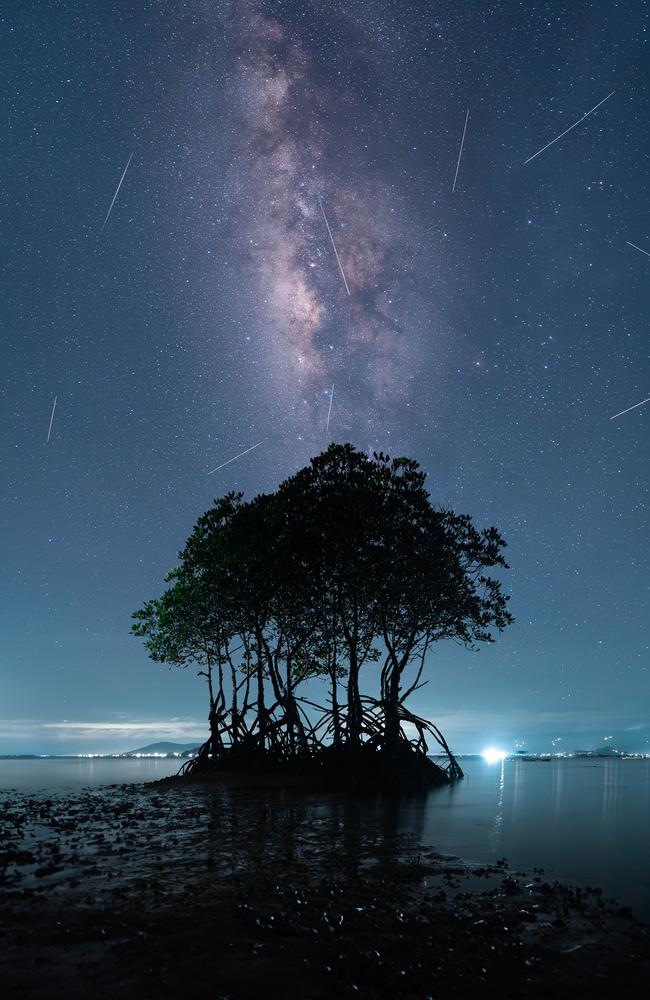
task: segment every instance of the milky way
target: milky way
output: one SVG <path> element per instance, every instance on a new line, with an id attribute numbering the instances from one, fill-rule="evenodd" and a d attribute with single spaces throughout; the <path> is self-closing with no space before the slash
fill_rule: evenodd
<path id="1" fill-rule="evenodd" d="M 417 285 L 414 258 L 422 254 L 424 238 L 406 206 L 399 188 L 364 158 L 364 144 L 353 130 L 341 130 L 339 118 L 331 113 L 346 103 L 345 87 L 308 53 L 297 36 L 255 5 L 244 4 L 225 23 L 226 38 L 234 58 L 229 129 L 238 133 L 225 194 L 233 239 L 232 249 L 242 264 L 239 292 L 264 360 L 268 396 L 283 400 L 274 413 L 288 430 L 295 423 L 313 444 L 322 443 L 327 406 L 324 395 L 333 381 L 338 387 L 334 424 L 338 438 L 369 425 L 372 444 L 386 441 L 385 431 L 395 424 L 397 408 L 412 398 L 415 375 L 423 360 L 425 332 L 431 330 L 432 301 Z M 346 284 L 344 285 L 318 200 L 324 202 Z"/>

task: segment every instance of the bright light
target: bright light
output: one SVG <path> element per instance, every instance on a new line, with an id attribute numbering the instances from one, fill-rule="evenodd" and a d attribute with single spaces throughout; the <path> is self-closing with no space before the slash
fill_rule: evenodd
<path id="1" fill-rule="evenodd" d="M 501 762 L 508 756 L 507 752 L 491 747 L 482 752 L 482 756 L 486 762 L 492 764 Z"/>

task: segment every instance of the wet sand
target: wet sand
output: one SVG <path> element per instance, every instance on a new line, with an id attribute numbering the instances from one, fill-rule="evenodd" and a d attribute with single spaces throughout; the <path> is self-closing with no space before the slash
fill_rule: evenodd
<path id="1" fill-rule="evenodd" d="M 592 891 L 549 882 L 542 871 L 511 872 L 506 860 L 483 867 L 438 853 L 394 832 L 386 822 L 371 831 L 355 822 L 354 802 L 329 794 L 307 794 L 297 790 L 170 782 L 114 786 L 50 797 L 13 792 L 0 793 L 0 934 L 0 981 L 3 998 L 217 998 L 440 997 L 599 997 L 644 987 L 650 974 L 650 932 L 632 914 Z"/>

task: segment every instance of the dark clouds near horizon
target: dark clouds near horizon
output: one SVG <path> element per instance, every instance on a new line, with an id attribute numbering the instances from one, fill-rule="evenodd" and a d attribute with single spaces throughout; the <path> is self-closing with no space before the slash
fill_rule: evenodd
<path id="1" fill-rule="evenodd" d="M 1 532 L 3 552 L 0 750 L 109 747 L 136 734 L 184 736 L 205 714 L 201 680 L 154 667 L 128 632 L 130 611 L 156 592 L 197 516 L 223 491 L 269 491 L 333 439 L 417 458 L 428 471 L 431 497 L 499 527 L 509 542 L 508 582 L 517 623 L 491 648 L 474 655 L 448 646 L 436 650 L 417 708 L 443 721 L 461 751 L 496 738 L 546 746 L 552 737 L 584 744 L 611 734 L 634 750 L 648 747 L 648 497 L 650 404 L 611 422 L 610 416 L 650 396 L 647 324 L 650 259 L 629 244 L 648 250 L 648 7 L 643 3 L 170 2 L 137 4 L 7 3 L 0 20 L 3 53 L 2 258 Z M 612 91 L 613 97 L 535 160 L 523 162 Z M 207 472 L 260 440 L 264 444 L 211 477 Z M 321 198 L 351 294 L 346 290 L 318 202 Z M 105 228 L 102 223 L 130 153 L 133 158 Z M 466 110 L 470 112 L 455 192 L 452 187 Z M 49 444 L 46 439 L 54 396 L 57 402 Z M 333 384 L 330 435 L 324 431 Z"/>

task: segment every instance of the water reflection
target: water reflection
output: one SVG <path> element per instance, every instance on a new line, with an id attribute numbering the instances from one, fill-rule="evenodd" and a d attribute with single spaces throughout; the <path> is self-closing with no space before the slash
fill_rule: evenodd
<path id="1" fill-rule="evenodd" d="M 520 760 L 513 761 L 512 786 L 511 825 L 516 822 L 524 785 L 524 762 Z"/>
<path id="2" fill-rule="evenodd" d="M 552 819 L 549 823 L 549 828 L 550 842 L 556 847 L 562 822 L 563 798 L 564 779 L 565 771 L 560 760 L 549 765 L 552 769 L 550 773 L 552 782 L 551 797 L 553 806 L 552 811 Z"/>
<path id="3" fill-rule="evenodd" d="M 218 789 L 173 793 L 134 788 L 129 794 L 130 810 L 140 809 L 144 819 L 130 841 L 121 814 L 111 814 L 109 794 L 95 788 L 91 795 L 74 790 L 74 815 L 92 813 L 100 799 L 106 814 L 97 819 L 115 831 L 115 852 L 122 852 L 123 864 L 129 865 L 135 845 L 141 840 L 155 869 L 157 852 L 163 847 L 184 875 L 208 865 L 216 874 L 229 869 L 264 870 L 265 859 L 283 857 L 286 866 L 312 864 L 333 876 L 341 859 L 357 869 L 394 850 L 399 834 L 409 834 L 413 840 L 439 852 L 488 863 L 504 855 L 515 868 L 545 867 L 550 877 L 602 885 L 605 891 L 650 916 L 650 875 L 647 865 L 647 845 L 650 838 L 650 761 L 586 761 L 566 759 L 548 763 L 505 761 L 495 767 L 480 761 L 463 761 L 467 777 L 452 786 L 401 799 L 284 791 Z M 45 762 L 52 778 L 54 765 L 65 774 L 65 788 L 75 784 L 81 771 L 87 784 L 89 773 L 97 783 L 107 772 L 108 762 Z M 119 762 L 122 780 L 132 773 L 146 776 L 140 762 Z M 152 821 L 145 802 L 159 799 L 160 820 Z M 28 796 L 36 783 L 38 762 L 26 762 L 31 772 Z M 145 762 L 150 775 L 155 775 L 154 762 Z M 178 841 L 172 852 L 166 850 L 173 837 Z"/>
<path id="4" fill-rule="evenodd" d="M 206 849 L 197 853 L 213 874 L 238 872 L 253 877 L 281 864 L 287 872 L 298 869 L 318 876 L 356 875 L 369 865 L 395 862 L 407 844 L 419 843 L 424 833 L 427 796 L 415 796 L 405 799 L 307 794 L 290 790 L 240 790 L 223 788 L 192 796 L 198 801 L 204 798 L 207 809 L 203 817 L 193 814 L 194 824 L 192 840 Z"/>
<path id="5" fill-rule="evenodd" d="M 369 865 L 392 863 L 410 846 L 421 845 L 446 853 L 460 855 L 467 853 L 456 844 L 441 843 L 438 826 L 431 828 L 432 817 L 443 818 L 442 827 L 466 820 L 469 832 L 474 819 L 460 803 L 463 793 L 459 785 L 401 797 L 340 795 L 333 793 L 306 793 L 293 790 L 261 789 L 255 791 L 230 789 L 215 790 L 208 795 L 207 864 L 216 872 L 227 861 L 235 871 L 260 873 L 280 860 L 288 870 L 311 866 L 325 877 L 342 871 L 350 875 L 359 874 Z M 506 765 L 502 761 L 496 771 L 491 767 L 493 817 L 487 837 L 489 854 L 499 856 L 506 798 Z M 223 850 L 223 838 L 235 846 L 226 860 Z M 493 807 L 496 775 L 496 812 Z"/>
<path id="6" fill-rule="evenodd" d="M 501 760 L 498 783 L 498 795 L 497 804 L 493 828 L 491 838 L 491 844 L 494 850 L 500 849 L 502 827 L 503 823 L 503 809 L 505 782 L 505 760 Z"/>
<path id="7" fill-rule="evenodd" d="M 0 789 L 28 789 L 55 792 L 84 787 L 123 783 L 138 783 L 155 780 L 177 773 L 179 764 L 177 759 L 158 758 L 144 759 L 126 758 L 122 759 L 100 758 L 51 758 L 47 759 L 18 759 L 0 760 Z"/>
<path id="8" fill-rule="evenodd" d="M 619 761 L 604 761 L 602 786 L 601 830 L 606 836 L 616 819 L 618 808 L 620 788 L 619 783 L 621 775 Z"/>

